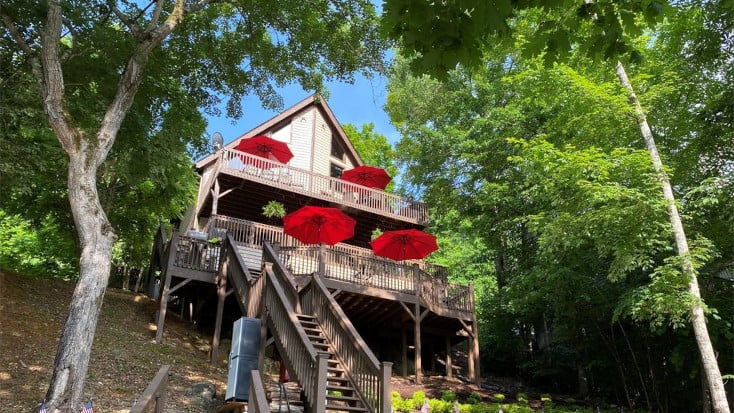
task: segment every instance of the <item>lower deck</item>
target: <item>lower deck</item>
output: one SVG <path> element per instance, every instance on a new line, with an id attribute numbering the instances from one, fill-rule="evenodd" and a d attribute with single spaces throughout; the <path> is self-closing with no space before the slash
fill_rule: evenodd
<path id="1" fill-rule="evenodd" d="M 381 360 L 395 363 L 394 372 L 401 375 L 415 374 L 417 366 L 435 366 L 434 361 L 439 357 L 444 374 L 452 375 L 450 356 L 452 347 L 465 342 L 469 354 L 476 353 L 472 365 L 478 366 L 478 345 L 476 341 L 476 320 L 471 286 L 463 286 L 449 283 L 440 268 L 421 263 L 402 263 L 374 256 L 370 251 L 339 245 L 332 247 L 270 244 L 266 238 L 260 247 L 251 242 L 214 243 L 184 235 L 175 235 L 170 243 L 166 274 L 168 286 L 161 291 L 166 300 L 175 300 L 177 309 L 184 317 L 196 320 L 201 328 L 214 323 L 215 346 L 221 336 L 228 338 L 233 321 L 246 314 L 237 294 L 221 294 L 222 281 L 218 274 L 227 248 L 235 249 L 243 267 L 254 278 L 259 277 L 263 262 L 263 249 L 272 249 L 271 264 L 281 269 L 292 281 L 297 291 L 305 289 L 316 274 L 366 343 Z M 472 371 L 463 373 L 470 377 L 479 373 Z M 222 315 L 217 318 L 217 309 L 221 305 Z M 159 334 L 162 338 L 162 324 L 159 320 Z"/>

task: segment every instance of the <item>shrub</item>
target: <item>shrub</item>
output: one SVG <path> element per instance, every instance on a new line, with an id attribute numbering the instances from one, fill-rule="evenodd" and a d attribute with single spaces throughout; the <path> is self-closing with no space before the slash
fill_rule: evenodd
<path id="1" fill-rule="evenodd" d="M 505 399 L 505 395 L 501 393 L 497 393 L 497 394 L 492 395 L 493 400 L 500 403 Z"/>
<path id="2" fill-rule="evenodd" d="M 525 405 L 529 404 L 528 403 L 528 398 L 526 394 L 524 393 L 518 393 L 516 397 L 518 401 L 518 403 Z"/>
<path id="3" fill-rule="evenodd" d="M 412 394 L 411 402 L 412 400 L 412 405 L 414 409 L 419 409 L 421 408 L 426 397 L 425 393 L 422 391 L 417 391 Z"/>
<path id="4" fill-rule="evenodd" d="M 454 391 L 450 390 L 443 390 L 441 396 L 441 400 L 445 401 L 446 402 L 452 402 L 456 401 L 456 394 Z"/>
<path id="5" fill-rule="evenodd" d="M 481 395 L 480 395 L 476 392 L 472 392 L 468 397 L 466 400 L 466 403 L 471 404 L 477 404 L 481 402 Z"/>

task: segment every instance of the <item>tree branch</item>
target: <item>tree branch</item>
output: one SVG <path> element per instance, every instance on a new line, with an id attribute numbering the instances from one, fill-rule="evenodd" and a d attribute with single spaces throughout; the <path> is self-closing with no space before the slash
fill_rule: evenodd
<path id="1" fill-rule="evenodd" d="M 115 16 L 123 22 L 128 28 L 136 39 L 140 41 L 144 40 L 146 32 L 137 25 L 133 19 L 131 19 L 124 13 L 119 9 L 113 0 L 108 0 L 108 6 Z"/>
<path id="2" fill-rule="evenodd" d="M 151 32 L 157 26 L 163 6 L 164 2 L 163 0 L 157 0 L 155 3 L 156 5 L 154 10 L 152 14 L 151 20 L 146 30 L 147 32 Z"/>
<path id="3" fill-rule="evenodd" d="M 64 25 L 67 27 L 72 38 L 72 47 L 64 51 L 60 58 L 60 60 L 62 63 L 67 61 L 74 56 L 79 55 L 78 40 L 78 31 L 74 28 L 72 23 L 67 19 L 62 19 Z"/>
<path id="4" fill-rule="evenodd" d="M 62 14 L 60 1 L 50 0 L 48 4 L 46 27 L 41 32 L 41 64 L 43 73 L 41 78 L 44 109 L 47 115 L 51 126 L 65 151 L 70 154 L 77 152 L 79 142 L 75 142 L 76 134 L 70 125 L 70 120 L 63 107 L 64 97 L 64 82 L 59 55 L 59 47 L 62 24 Z"/>

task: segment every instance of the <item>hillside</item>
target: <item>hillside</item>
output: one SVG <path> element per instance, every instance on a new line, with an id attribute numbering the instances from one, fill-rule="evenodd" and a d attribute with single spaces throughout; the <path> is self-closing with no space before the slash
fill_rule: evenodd
<path id="1" fill-rule="evenodd" d="M 171 364 L 169 403 L 166 412 L 200 412 L 201 408 L 192 405 L 185 392 L 196 382 L 210 382 L 216 386 L 218 398 L 222 398 L 226 385 L 227 371 L 226 366 L 215 367 L 208 364 L 209 339 L 198 334 L 191 324 L 182 322 L 173 316 L 167 319 L 163 346 L 154 342 L 155 327 L 153 323 L 156 306 L 154 301 L 143 295 L 116 289 L 108 289 L 103 304 L 93 346 L 84 397 L 93 399 L 96 412 L 126 412 L 152 379 L 162 364 Z M 0 410 L 11 412 L 30 411 L 43 400 L 50 376 L 60 332 L 75 284 L 59 280 L 41 279 L 0 271 L 0 406 Z"/>

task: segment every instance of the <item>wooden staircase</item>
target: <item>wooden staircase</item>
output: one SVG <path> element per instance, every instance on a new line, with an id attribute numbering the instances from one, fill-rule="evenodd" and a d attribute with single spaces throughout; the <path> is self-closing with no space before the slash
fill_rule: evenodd
<path id="1" fill-rule="evenodd" d="M 329 353 L 327 368 L 326 399 L 326 412 L 367 412 L 368 410 L 363 404 L 344 367 L 335 354 L 323 330 L 314 316 L 302 314 L 298 314 L 298 319 L 306 333 L 309 340 L 318 351 Z"/>

